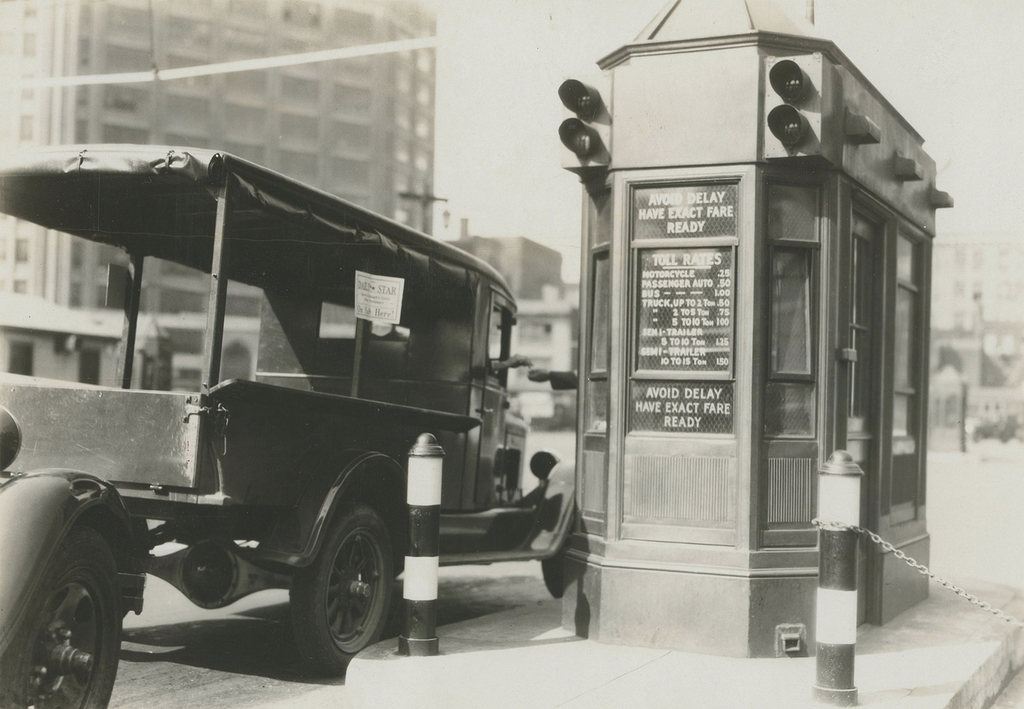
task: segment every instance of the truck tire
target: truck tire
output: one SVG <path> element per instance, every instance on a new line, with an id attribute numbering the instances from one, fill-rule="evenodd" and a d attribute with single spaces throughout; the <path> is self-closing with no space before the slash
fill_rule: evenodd
<path id="1" fill-rule="evenodd" d="M 566 551 L 569 547 L 569 537 L 566 541 L 555 555 L 541 561 L 543 579 L 547 589 L 554 599 L 559 599 L 563 597 L 565 587 L 564 572 L 564 563 Z"/>
<path id="2" fill-rule="evenodd" d="M 319 674 L 337 676 L 344 672 L 350 657 L 379 639 L 387 620 L 394 578 L 391 537 L 377 512 L 366 504 L 356 503 L 340 509 L 330 527 L 322 547 L 314 562 L 296 573 L 290 593 L 292 625 L 298 652 L 307 666 Z"/>
<path id="3" fill-rule="evenodd" d="M 71 529 L 43 572 L 41 590 L 33 596 L 13 634 L 14 640 L 0 662 L 0 705 L 8 709 L 63 707 L 70 709 L 102 709 L 108 706 L 118 666 L 122 617 L 115 560 L 107 544 L 99 533 L 87 526 Z"/>

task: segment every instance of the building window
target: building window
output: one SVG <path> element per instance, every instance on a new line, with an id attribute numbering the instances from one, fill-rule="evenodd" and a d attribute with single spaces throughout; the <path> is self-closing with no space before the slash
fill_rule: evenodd
<path id="1" fill-rule="evenodd" d="M 531 322 L 525 321 L 520 324 L 518 329 L 520 342 L 525 343 L 548 343 L 551 339 L 552 327 L 551 323 Z M 536 362 L 534 357 L 535 366 L 540 367 Z"/>
<path id="2" fill-rule="evenodd" d="M 151 57 L 149 51 L 108 44 L 106 48 L 106 72 L 123 72 L 142 71 L 152 67 Z"/>
<path id="3" fill-rule="evenodd" d="M 19 136 L 21 141 L 30 141 L 33 139 L 34 129 L 34 121 L 33 116 L 23 116 L 20 117 L 20 125 Z"/>
<path id="4" fill-rule="evenodd" d="M 141 89 L 118 86 L 109 86 L 104 89 L 104 107 L 109 110 L 122 112 L 137 113 L 148 109 L 149 91 Z"/>
<path id="5" fill-rule="evenodd" d="M 244 71 L 242 72 L 232 72 L 225 75 L 225 84 L 228 91 L 238 94 L 257 96 L 263 96 L 266 92 L 266 73 L 259 71 Z M 240 58 L 248 58 L 248 53 L 243 54 L 241 50 L 234 51 L 235 56 L 244 55 Z"/>
<path id="6" fill-rule="evenodd" d="M 169 132 L 165 136 L 165 142 L 169 145 L 204 148 L 209 146 L 209 140 L 205 138 Z"/>
<path id="7" fill-rule="evenodd" d="M 369 109 L 371 101 L 371 94 L 370 90 L 366 88 L 335 84 L 333 88 L 333 99 L 334 107 L 339 110 L 353 111 L 357 111 L 361 112 Z"/>
<path id="8" fill-rule="evenodd" d="M 84 69 L 91 65 L 91 41 L 89 37 L 80 37 L 78 41 L 78 62 L 80 67 Z M 83 19 L 82 26 L 82 32 L 91 32 L 91 27 Z"/>
<path id="9" fill-rule="evenodd" d="M 227 151 L 232 154 L 256 163 L 263 163 L 265 153 L 263 147 L 241 143 L 227 142 L 225 145 Z"/>
<path id="10" fill-rule="evenodd" d="M 331 121 L 330 126 L 330 142 L 336 147 L 341 148 L 346 152 L 366 153 L 369 147 L 371 138 L 371 131 L 369 126 L 361 124 L 341 121 Z"/>
<path id="11" fill-rule="evenodd" d="M 286 23 L 298 26 L 310 28 L 318 28 L 321 24 L 321 6 L 315 3 L 302 0 L 287 0 L 282 10 L 282 17 Z"/>
<path id="12" fill-rule="evenodd" d="M 82 383 L 94 385 L 100 384 L 100 350 L 93 348 L 86 348 L 79 351 L 78 374 L 78 381 Z"/>
<path id="13" fill-rule="evenodd" d="M 279 150 L 280 168 L 283 173 L 291 177 L 302 180 L 315 181 L 318 177 L 318 162 L 316 154 Z"/>
<path id="14" fill-rule="evenodd" d="M 372 27 L 372 17 L 368 14 L 344 8 L 337 8 L 334 13 L 334 23 L 337 30 L 346 36 L 355 37 L 364 37 L 370 34 Z"/>
<path id="15" fill-rule="evenodd" d="M 27 32 L 24 36 L 23 45 L 23 56 L 27 58 L 32 58 L 36 56 L 36 36 Z"/>
<path id="16" fill-rule="evenodd" d="M 34 346 L 32 342 L 20 341 L 14 341 L 9 344 L 8 369 L 10 373 L 23 375 L 32 376 L 34 372 Z"/>
<path id="17" fill-rule="evenodd" d="M 13 283 L 13 292 L 23 294 L 28 294 L 28 282 L 23 279 L 16 279 Z"/>
<path id="18" fill-rule="evenodd" d="M 369 163 L 365 161 L 354 160 L 341 158 L 331 158 L 331 175 L 333 184 L 342 185 L 355 186 L 367 184 L 369 181 Z"/>
<path id="19" fill-rule="evenodd" d="M 228 5 L 228 10 L 230 14 L 243 15 L 252 18 L 263 18 L 266 14 L 266 3 L 262 0 L 229 0 Z"/>
<path id="20" fill-rule="evenodd" d="M 15 261 L 18 263 L 26 263 L 29 259 L 29 243 L 27 239 L 19 238 L 15 242 Z"/>
<path id="21" fill-rule="evenodd" d="M 103 142 L 109 143 L 128 144 L 143 144 L 148 143 L 149 133 L 148 129 L 133 128 L 124 126 L 110 125 L 103 125 L 102 136 Z"/>
<path id="22" fill-rule="evenodd" d="M 319 82 L 303 78 L 288 76 L 284 76 L 281 80 L 281 89 L 282 97 L 290 101 L 296 101 L 310 104 L 314 104 L 318 103 L 320 95 L 320 87 Z"/>
<path id="23" fill-rule="evenodd" d="M 319 121 L 317 117 L 285 113 L 281 113 L 280 120 L 281 138 L 304 143 L 319 142 Z"/>

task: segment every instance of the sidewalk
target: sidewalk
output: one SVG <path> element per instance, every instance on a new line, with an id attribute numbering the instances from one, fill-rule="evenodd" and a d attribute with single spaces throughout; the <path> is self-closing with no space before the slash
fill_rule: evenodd
<path id="1" fill-rule="evenodd" d="M 424 658 L 398 657 L 394 638 L 366 649 L 349 664 L 344 687 L 329 687 L 310 693 L 289 707 L 373 707 L 384 706 L 449 709 L 465 707 L 546 709 L 552 707 L 584 709 L 639 707 L 650 709 L 689 707 L 738 709 L 816 707 L 809 698 L 815 670 L 814 658 L 746 659 L 725 658 L 654 649 L 609 645 L 582 639 L 560 628 L 560 601 L 548 601 L 439 628 L 441 656 Z M 861 705 L 882 709 L 981 709 L 989 705 L 1024 661 L 1024 632 L 971 605 L 941 587 L 932 586 L 930 598 L 883 627 L 867 627 L 858 636 L 856 678 Z M 967 582 L 967 590 L 1013 615 L 1024 618 L 1024 593 L 982 582 Z"/>

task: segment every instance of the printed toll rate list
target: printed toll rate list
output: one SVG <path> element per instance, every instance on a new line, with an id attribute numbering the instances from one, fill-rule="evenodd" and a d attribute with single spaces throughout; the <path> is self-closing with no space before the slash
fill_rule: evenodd
<path id="1" fill-rule="evenodd" d="M 640 288 L 636 369 L 642 371 L 730 372 L 732 365 L 733 264 L 731 247 L 686 248 L 645 250 L 640 253 Z"/>

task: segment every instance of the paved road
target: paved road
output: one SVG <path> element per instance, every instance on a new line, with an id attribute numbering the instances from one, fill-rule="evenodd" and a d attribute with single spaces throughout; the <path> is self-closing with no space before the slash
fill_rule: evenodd
<path id="1" fill-rule="evenodd" d="M 146 611 L 140 616 L 129 615 L 126 619 L 119 672 L 110 706 L 114 709 L 173 709 L 195 705 L 206 709 L 251 707 L 295 697 L 326 684 L 344 685 L 344 679 L 327 680 L 306 676 L 298 663 L 288 621 L 287 591 L 265 591 L 243 599 L 228 608 L 209 612 L 195 607 L 164 581 L 150 577 L 146 593 Z M 438 623 L 446 624 L 549 599 L 537 562 L 519 562 L 487 566 L 442 568 L 439 590 Z"/>
<path id="2" fill-rule="evenodd" d="M 251 707 L 299 696 L 326 683 L 343 684 L 344 679 L 327 681 L 305 676 L 297 662 L 287 617 L 287 591 L 268 591 L 249 597 L 224 610 L 206 611 L 196 608 L 161 580 L 150 578 L 144 615 L 127 617 L 120 670 L 111 705 L 115 709 L 179 707 L 195 704 L 207 709 Z M 932 454 L 929 459 L 928 516 L 932 542 L 932 568 L 955 579 L 972 577 L 1024 588 L 1024 515 L 1020 514 L 1024 493 L 1024 446 L 983 442 L 967 454 Z M 438 623 L 449 623 L 548 599 L 536 561 L 487 566 L 442 569 Z M 570 458 L 572 454 L 571 437 L 555 434 L 536 436 L 532 447 L 550 447 Z"/>
<path id="3" fill-rule="evenodd" d="M 148 577 L 144 614 L 126 617 L 119 672 L 110 705 L 112 709 L 154 709 L 186 707 L 192 704 L 208 709 L 253 707 L 298 696 L 325 684 L 344 684 L 344 679 L 326 680 L 306 676 L 298 663 L 288 620 L 287 591 L 264 591 L 241 600 L 226 609 L 209 611 L 196 608 L 171 586 L 156 577 Z M 486 566 L 442 568 L 439 588 L 438 623 L 443 625 L 551 598 L 544 587 L 538 562 L 519 562 Z M 541 448 L 552 450 L 567 459 L 574 456 L 574 436 L 570 433 L 533 432 L 525 456 Z M 523 486 L 530 490 L 537 482 L 528 472 Z"/>

